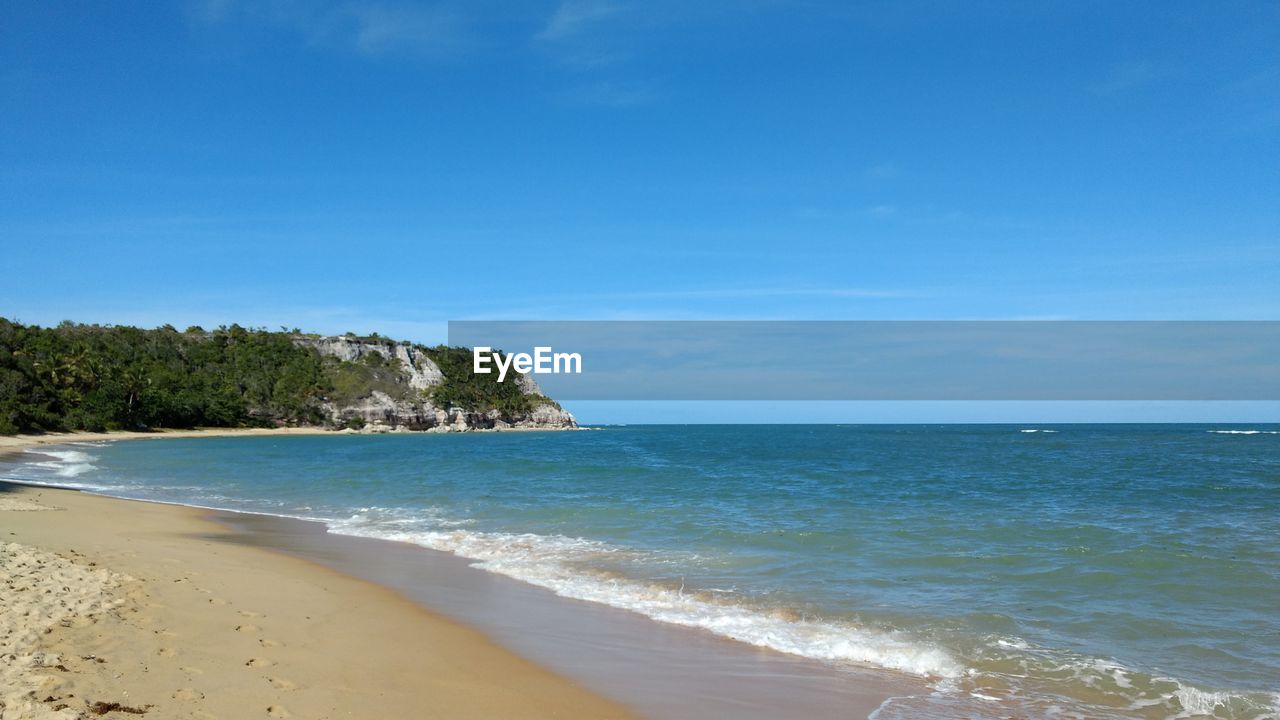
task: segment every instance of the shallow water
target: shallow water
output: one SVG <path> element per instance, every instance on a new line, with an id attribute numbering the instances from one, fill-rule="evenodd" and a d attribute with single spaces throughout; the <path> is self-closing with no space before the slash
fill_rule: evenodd
<path id="1" fill-rule="evenodd" d="M 405 540 L 470 558 L 480 567 L 577 598 L 625 608 L 667 623 L 701 628 L 734 639 L 847 667 L 870 665 L 925 678 L 935 691 L 889 702 L 877 717 L 1275 717 L 1280 681 L 1280 429 L 1275 426 L 1059 425 L 1055 426 L 640 426 L 575 433 L 210 438 L 70 446 L 26 453 L 26 463 L 1 467 L 3 477 L 88 488 L 116 495 L 317 519 L 337 533 Z"/>

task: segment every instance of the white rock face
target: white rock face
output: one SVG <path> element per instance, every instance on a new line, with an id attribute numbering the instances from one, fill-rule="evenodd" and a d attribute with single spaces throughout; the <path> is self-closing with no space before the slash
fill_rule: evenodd
<path id="1" fill-rule="evenodd" d="M 530 395 L 528 394 L 544 395 L 541 389 L 531 375 L 525 374 L 519 376 L 517 382 L 519 387 L 523 394 Z"/>
<path id="2" fill-rule="evenodd" d="M 516 427 L 547 428 L 561 428 L 568 429 L 577 427 L 576 420 L 572 414 L 551 404 L 542 404 L 535 408 L 527 421 L 518 422 Z"/>
<path id="3" fill-rule="evenodd" d="M 315 347 L 321 355 L 330 356 L 346 362 L 357 362 L 372 352 L 390 360 L 399 360 L 409 373 L 408 379 L 410 387 L 417 390 L 424 390 L 442 383 L 444 379 L 443 374 L 433 361 L 412 347 L 391 341 L 367 341 L 345 337 L 329 337 L 325 338 L 296 338 L 294 342 L 299 345 Z"/>
<path id="4" fill-rule="evenodd" d="M 323 356 L 333 357 L 346 362 L 358 362 L 373 352 L 389 360 L 397 360 L 415 397 L 410 399 L 398 399 L 378 390 L 350 405 L 339 407 L 332 403 L 326 405 L 332 423 L 340 425 L 353 418 L 364 419 L 365 427 L 359 432 L 368 433 L 409 430 L 429 430 L 437 432 L 462 432 L 480 429 L 572 429 L 578 426 L 572 414 L 547 403 L 541 404 L 525 417 L 504 418 L 496 410 L 485 413 L 469 412 L 456 407 L 440 408 L 431 403 L 428 391 L 444 382 L 444 375 L 431 359 L 413 347 L 388 340 L 364 340 L 346 337 L 329 337 L 321 338 L 295 337 L 294 342 L 301 346 L 314 348 Z M 519 387 L 524 395 L 542 395 L 541 389 L 531 377 L 524 375 L 518 378 Z"/>

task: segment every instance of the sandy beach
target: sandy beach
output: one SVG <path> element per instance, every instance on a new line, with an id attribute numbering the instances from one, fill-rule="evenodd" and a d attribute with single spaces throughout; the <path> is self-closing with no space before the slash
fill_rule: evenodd
<path id="1" fill-rule="evenodd" d="M 82 432 L 0 435 L 0 454 L 20 451 L 26 448 L 41 445 L 56 445 L 74 442 L 99 442 L 104 441 L 207 437 L 299 435 L 329 434 L 336 431 L 316 427 L 280 428 L 206 428 L 175 430 L 165 429 L 145 432 L 133 431 L 115 431 L 103 433 Z"/>
<path id="2" fill-rule="evenodd" d="M 0 688 L 0 718 L 146 717 L 151 718 L 240 718 L 263 717 L 336 718 L 414 717 L 599 718 L 628 717 L 630 712 L 494 644 L 479 632 L 430 613 L 392 591 L 294 557 L 218 540 L 227 530 L 196 509 L 100 497 L 73 491 L 0 484 L 0 574 L 6 599 L 0 607 Z M 2 449 L 77 439 L 69 435 L 0 439 Z"/>

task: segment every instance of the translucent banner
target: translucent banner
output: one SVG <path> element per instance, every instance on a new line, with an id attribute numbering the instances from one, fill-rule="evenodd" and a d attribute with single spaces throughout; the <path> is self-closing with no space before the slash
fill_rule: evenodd
<path id="1" fill-rule="evenodd" d="M 449 344 L 473 348 L 474 369 L 515 381 L 515 370 L 530 375 L 550 397 L 567 400 L 1280 400 L 1280 321 L 454 321 L 449 323 Z"/>

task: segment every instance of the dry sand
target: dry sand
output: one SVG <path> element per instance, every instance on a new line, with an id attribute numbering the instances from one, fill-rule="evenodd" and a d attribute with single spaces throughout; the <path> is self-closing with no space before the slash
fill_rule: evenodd
<path id="1" fill-rule="evenodd" d="M 337 432 L 321 428 L 301 427 L 299 428 L 206 428 L 186 430 L 159 430 L 146 432 L 118 431 L 99 433 L 83 432 L 61 433 L 25 434 L 6 436 L 0 434 L 0 453 L 7 453 L 38 445 L 53 445 L 74 442 L 94 442 L 120 440 L 207 437 L 242 436 L 301 435 L 330 434 Z"/>
<path id="2" fill-rule="evenodd" d="M 71 491 L 0 484 L 0 718 L 271 718 L 628 718 L 631 712 L 501 648 L 476 631 L 430 613 L 388 590 L 293 557 L 217 540 L 226 531 L 195 509 L 106 498 Z M 0 446 L 15 449 L 34 441 L 15 437 Z M 64 443 L 77 438 L 64 435 L 36 438 Z"/>

